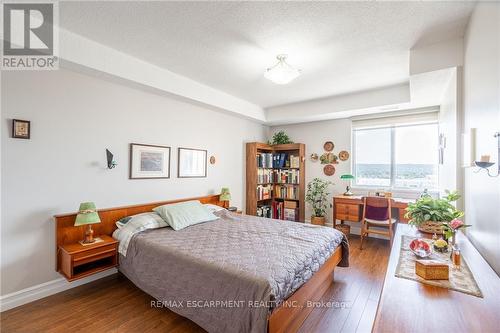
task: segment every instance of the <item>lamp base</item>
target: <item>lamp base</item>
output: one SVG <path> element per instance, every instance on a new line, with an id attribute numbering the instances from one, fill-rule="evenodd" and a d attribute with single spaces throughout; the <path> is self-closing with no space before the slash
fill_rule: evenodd
<path id="1" fill-rule="evenodd" d="M 90 224 L 89 223 L 86 227 L 85 232 L 85 236 L 83 241 L 81 242 L 84 244 L 90 244 L 95 242 L 95 240 L 93 237 L 93 233 L 94 233 L 92 229 Z"/>
<path id="2" fill-rule="evenodd" d="M 346 192 L 343 193 L 343 196 L 353 196 L 354 194 L 351 190 L 350 186 L 347 186 L 346 188 Z"/>
<path id="3" fill-rule="evenodd" d="M 89 243 L 85 243 L 84 240 L 79 241 L 79 243 L 83 246 L 87 246 L 102 242 L 103 242 L 103 239 L 102 239 L 98 237 L 94 238 L 93 237 L 93 242 Z"/>

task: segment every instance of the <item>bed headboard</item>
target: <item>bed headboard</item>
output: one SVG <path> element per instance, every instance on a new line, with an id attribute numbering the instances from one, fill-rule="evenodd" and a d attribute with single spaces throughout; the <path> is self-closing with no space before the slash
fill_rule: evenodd
<path id="1" fill-rule="evenodd" d="M 151 212 L 153 208 L 161 205 L 193 200 L 198 200 L 204 204 L 208 203 L 227 208 L 228 201 L 219 201 L 219 194 L 206 196 L 150 203 L 119 207 L 103 209 L 97 210 L 102 223 L 95 224 L 91 225 L 95 236 L 103 235 L 107 235 L 111 236 L 116 227 L 115 222 L 124 217 L 131 215 L 147 212 Z M 56 264 L 57 262 L 57 251 L 60 245 L 78 242 L 84 238 L 85 226 L 75 227 L 74 224 L 77 213 L 54 215 L 55 222 L 56 254 Z"/>

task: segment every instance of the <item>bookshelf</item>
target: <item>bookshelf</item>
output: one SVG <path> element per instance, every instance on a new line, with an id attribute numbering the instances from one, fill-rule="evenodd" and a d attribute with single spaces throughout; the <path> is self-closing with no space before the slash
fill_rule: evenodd
<path id="1" fill-rule="evenodd" d="M 280 219 L 284 219 L 305 222 L 305 145 L 300 143 L 279 145 L 270 145 L 263 143 L 253 142 L 246 144 L 246 214 Z"/>

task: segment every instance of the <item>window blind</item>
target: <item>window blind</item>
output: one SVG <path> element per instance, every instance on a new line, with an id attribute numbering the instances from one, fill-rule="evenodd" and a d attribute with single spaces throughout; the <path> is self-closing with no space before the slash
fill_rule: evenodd
<path id="1" fill-rule="evenodd" d="M 352 122 L 352 129 L 374 128 L 381 127 L 402 126 L 406 125 L 427 123 L 438 122 L 439 110 L 437 109 L 431 109 L 424 112 L 410 113 L 395 112 L 378 114 L 369 116 L 357 117 L 351 118 Z"/>

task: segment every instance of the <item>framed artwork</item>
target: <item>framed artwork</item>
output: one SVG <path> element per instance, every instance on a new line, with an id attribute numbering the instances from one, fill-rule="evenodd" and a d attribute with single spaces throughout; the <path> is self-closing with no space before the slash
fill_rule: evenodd
<path id="1" fill-rule="evenodd" d="M 26 139 L 30 139 L 30 121 L 25 120 L 13 119 L 12 124 L 12 137 L 15 138 Z"/>
<path id="2" fill-rule="evenodd" d="M 166 178 L 170 178 L 170 147 L 164 146 L 151 145 L 132 143 L 130 145 L 130 172 L 129 179 L 143 179 Z"/>
<path id="3" fill-rule="evenodd" d="M 196 149 L 186 148 L 178 148 L 178 178 L 198 178 L 207 177 L 207 150 Z"/>

